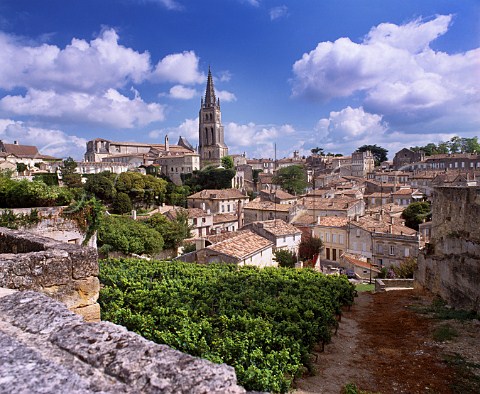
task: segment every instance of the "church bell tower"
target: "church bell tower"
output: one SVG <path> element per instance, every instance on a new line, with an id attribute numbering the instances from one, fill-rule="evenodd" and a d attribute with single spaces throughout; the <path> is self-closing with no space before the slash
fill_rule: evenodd
<path id="1" fill-rule="evenodd" d="M 214 86 L 211 72 L 209 67 L 205 96 L 201 100 L 201 107 L 199 113 L 199 145 L 198 152 L 200 156 L 201 168 L 212 164 L 221 165 L 221 158 L 228 155 L 228 148 L 224 141 L 224 128 L 221 122 L 220 100 L 216 98 Z"/>

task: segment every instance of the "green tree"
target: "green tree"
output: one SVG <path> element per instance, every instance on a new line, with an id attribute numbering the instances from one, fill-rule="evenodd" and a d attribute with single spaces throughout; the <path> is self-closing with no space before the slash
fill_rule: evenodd
<path id="1" fill-rule="evenodd" d="M 17 171 L 19 173 L 24 173 L 27 169 L 28 168 L 26 164 L 22 163 L 16 163 Z"/>
<path id="2" fill-rule="evenodd" d="M 145 223 L 150 227 L 154 229 L 161 234 L 164 240 L 164 245 L 166 249 L 175 249 L 179 247 L 185 239 L 190 238 L 190 227 L 188 223 L 188 218 L 187 211 L 183 210 L 178 210 L 176 213 L 176 218 L 170 222 L 164 215 L 157 213 L 151 216 Z"/>
<path id="3" fill-rule="evenodd" d="M 360 147 L 355 151 L 358 152 L 364 152 L 368 151 L 372 152 L 374 158 L 375 164 L 375 166 L 379 166 L 382 162 L 387 160 L 388 159 L 387 154 L 388 154 L 388 150 L 379 146 L 375 145 L 364 145 Z"/>
<path id="4" fill-rule="evenodd" d="M 89 177 L 86 182 L 84 186 L 85 190 L 106 203 L 110 203 L 112 201 L 115 194 L 116 193 L 114 184 L 112 180 L 109 172 L 101 172 L 103 173 L 94 174 Z"/>
<path id="5" fill-rule="evenodd" d="M 154 229 L 139 221 L 136 221 L 130 218 L 123 217 L 105 216 L 100 226 L 98 233 L 98 243 L 99 247 L 103 247 L 103 250 L 107 249 L 122 252 L 126 254 L 146 254 L 151 255 L 157 253 L 162 250 L 164 242 L 162 236 Z M 106 245 L 110 246 L 107 248 L 104 247 Z"/>
<path id="6" fill-rule="evenodd" d="M 303 167 L 298 165 L 293 165 L 279 169 L 273 177 L 272 180 L 273 183 L 281 186 L 281 188 L 291 194 L 297 195 L 303 193 L 308 185 L 306 175 Z"/>
<path id="7" fill-rule="evenodd" d="M 234 167 L 234 162 L 232 157 L 230 156 L 224 156 L 223 158 L 222 156 L 221 162 L 222 166 L 226 169 L 233 169 Z"/>
<path id="8" fill-rule="evenodd" d="M 132 211 L 133 207 L 132 203 L 128 194 L 122 192 L 118 192 L 120 193 L 117 193 L 113 200 L 112 207 L 114 212 L 118 214 L 123 214 L 128 213 Z"/>
<path id="9" fill-rule="evenodd" d="M 274 255 L 279 267 L 290 268 L 294 268 L 297 261 L 297 257 L 295 253 L 289 250 L 281 249 L 276 251 L 275 251 Z"/>
<path id="10" fill-rule="evenodd" d="M 431 217 L 431 207 L 429 202 L 424 201 L 420 202 L 414 202 L 409 205 L 402 213 L 402 218 L 405 219 L 405 226 L 409 227 L 418 231 L 419 227 L 419 224 Z"/>
<path id="11" fill-rule="evenodd" d="M 68 157 L 67 159 L 63 160 L 62 164 L 59 168 L 62 175 L 62 181 L 67 187 L 72 188 L 77 188 L 82 186 L 81 175 L 75 172 L 77 167 L 77 163 L 75 161 L 72 157 Z"/>
<path id="12" fill-rule="evenodd" d="M 302 240 L 299 245 L 299 257 L 303 260 L 312 260 L 315 255 L 319 253 L 323 248 L 323 244 L 320 238 L 311 236 L 313 237 L 309 237 L 303 238 L 302 236 Z"/>
<path id="13" fill-rule="evenodd" d="M 195 171 L 191 174 L 187 174 L 181 177 L 185 186 L 188 186 L 192 192 L 197 192 L 206 189 L 226 189 L 232 187 L 232 180 L 235 175 L 235 170 L 231 169 L 225 169 L 208 167 L 200 171 Z"/>
<path id="14" fill-rule="evenodd" d="M 323 153 L 324 149 L 323 148 L 317 147 L 316 148 L 312 148 L 311 151 L 312 154 L 317 154 L 321 156 L 325 156 L 324 151 Z"/>

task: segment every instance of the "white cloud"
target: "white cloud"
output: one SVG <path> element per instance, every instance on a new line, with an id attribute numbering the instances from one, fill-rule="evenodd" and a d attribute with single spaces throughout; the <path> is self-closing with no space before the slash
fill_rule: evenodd
<path id="1" fill-rule="evenodd" d="M 194 147 L 198 142 L 199 121 L 198 117 L 195 119 L 187 119 L 183 122 L 177 127 L 168 128 L 157 130 L 152 130 L 149 134 L 149 138 L 159 139 L 161 138 L 163 143 L 163 139 L 168 133 L 170 143 L 177 143 L 179 136 L 185 137 Z"/>
<path id="2" fill-rule="evenodd" d="M 225 90 L 217 90 L 216 93 L 217 99 L 218 97 L 221 101 L 228 102 L 236 101 L 236 96 L 232 93 Z"/>
<path id="3" fill-rule="evenodd" d="M 199 64 L 199 60 L 194 51 L 184 51 L 186 52 L 172 54 L 168 55 L 158 62 L 151 78 L 156 81 L 177 83 L 184 84 L 195 84 L 204 82 L 206 78 L 204 74 L 200 72 L 198 68 Z"/>
<path id="4" fill-rule="evenodd" d="M 219 80 L 222 82 L 227 82 L 231 80 L 232 75 L 230 71 L 226 70 L 225 71 L 221 71 L 217 74 L 219 75 Z"/>
<path id="5" fill-rule="evenodd" d="M 331 111 L 329 118 L 320 119 L 315 127 L 315 131 L 323 138 L 327 140 L 354 141 L 368 137 L 373 137 L 377 138 L 387 130 L 387 126 L 383 123 L 381 115 L 366 113 L 362 107 L 356 108 L 347 107 L 337 112 Z"/>
<path id="6" fill-rule="evenodd" d="M 229 151 L 233 153 L 243 152 L 247 147 L 253 157 L 273 157 L 274 151 L 274 146 L 275 142 L 285 139 L 286 135 L 292 135 L 296 132 L 292 125 L 287 124 L 278 126 L 276 125 L 258 125 L 251 122 L 247 124 L 239 124 L 231 122 L 225 125 L 225 138 L 226 142 L 229 147 Z"/>
<path id="7" fill-rule="evenodd" d="M 99 37 L 88 42 L 82 39 L 73 38 L 70 44 L 62 49 L 54 45 L 24 45 L 19 39 L 4 33 L 0 33 L 0 51 L 3 57 L 10 61 L 0 62 L 0 88 L 9 90 L 17 87 L 36 88 L 34 89 L 78 90 L 88 92 L 98 91 L 110 87 L 120 88 L 130 81 L 137 83 L 142 82 L 148 75 L 150 71 L 150 56 L 148 52 L 140 53 L 118 44 L 118 36 L 114 29 L 107 29 L 102 32 Z"/>
<path id="8" fill-rule="evenodd" d="M 191 99 L 197 95 L 198 95 L 198 93 L 195 89 L 186 87 L 182 85 L 175 85 L 170 89 L 169 94 L 170 92 L 170 97 L 177 99 L 182 99 L 186 100 Z"/>
<path id="9" fill-rule="evenodd" d="M 397 128 L 403 125 L 414 124 L 425 132 L 431 131 L 444 120 L 444 130 L 456 122 L 460 128 L 479 124 L 478 107 L 480 103 L 480 85 L 478 77 L 480 66 L 480 48 L 452 55 L 432 50 L 429 46 L 431 42 L 441 35 L 447 33 L 452 16 L 439 16 L 427 22 L 418 19 L 403 25 L 381 24 L 371 29 L 361 43 L 354 43 L 348 38 L 340 38 L 333 42 L 322 42 L 312 51 L 303 55 L 293 66 L 294 76 L 292 90 L 293 95 L 311 99 L 326 100 L 358 94 L 366 111 L 382 115 L 385 121 Z"/>
<path id="10" fill-rule="evenodd" d="M 0 119 L 0 139 L 6 142 L 11 142 L 16 141 L 20 144 L 37 146 L 40 153 L 57 157 L 66 157 L 71 156 L 77 159 L 81 159 L 85 151 L 86 143 L 85 139 L 75 136 L 69 135 L 60 130 L 52 129 L 46 129 L 28 125 L 26 123 L 9 119 Z"/>
<path id="11" fill-rule="evenodd" d="M 282 6 L 279 6 L 271 8 L 269 12 L 270 18 L 272 21 L 283 17 L 288 16 L 288 7 L 284 5 L 280 5 Z"/>
<path id="12" fill-rule="evenodd" d="M 178 2 L 174 0 L 145 0 L 143 1 L 147 1 L 155 3 L 158 3 L 163 6 L 169 10 L 177 10 L 175 11 L 183 10 L 184 7 Z"/>
<path id="13" fill-rule="evenodd" d="M 133 99 L 128 98 L 114 89 L 109 89 L 100 96 L 91 95 L 87 93 L 71 92 L 60 94 L 52 90 L 41 90 L 31 89 L 23 96 L 5 96 L 0 101 L 0 109 L 7 113 L 24 116 L 33 116 L 45 119 L 51 118 L 66 122 L 75 122 L 99 124 L 119 128 L 131 128 L 148 124 L 155 121 L 160 121 L 164 119 L 164 107 L 156 103 L 146 103 L 138 96 Z"/>

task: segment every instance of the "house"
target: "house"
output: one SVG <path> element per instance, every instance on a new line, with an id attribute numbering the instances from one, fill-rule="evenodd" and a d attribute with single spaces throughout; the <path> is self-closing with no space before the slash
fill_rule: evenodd
<path id="1" fill-rule="evenodd" d="M 394 169 L 399 169 L 410 168 L 410 165 L 414 163 L 423 161 L 425 158 L 425 152 L 421 151 L 415 152 L 407 148 L 403 148 L 395 154 L 393 161 L 393 165 Z"/>
<path id="2" fill-rule="evenodd" d="M 276 219 L 267 221 L 250 223 L 244 226 L 242 229 L 247 229 L 252 231 L 273 242 L 274 246 L 274 253 L 276 250 L 285 249 L 298 254 L 298 246 L 301 240 L 302 235 L 302 231 L 290 224 L 280 219 Z"/>
<path id="3" fill-rule="evenodd" d="M 363 280 L 370 279 L 377 276 L 380 272 L 380 270 L 372 264 L 364 259 L 360 259 L 348 254 L 343 254 L 340 259 L 340 266 L 348 271 L 353 271 L 354 275 L 358 278 L 365 279 Z"/>
<path id="4" fill-rule="evenodd" d="M 160 165 L 160 170 L 162 174 L 168 177 L 171 181 L 177 185 L 182 185 L 182 174 L 189 174 L 200 169 L 200 156 L 195 153 L 184 153 L 182 154 L 169 154 L 163 155 L 155 159 L 154 163 Z"/>
<path id="5" fill-rule="evenodd" d="M 45 161 L 50 161 L 59 160 L 51 156 L 41 154 L 36 146 L 26 145 L 21 145 L 15 140 L 13 144 L 5 143 L 0 139 L 0 162 L 8 162 L 12 164 L 23 163 L 29 168 L 33 168 L 37 164 L 43 163 Z M 12 167 L 10 166 L 4 165 L 4 167 Z"/>
<path id="6" fill-rule="evenodd" d="M 356 199 L 345 197 L 327 198 L 306 197 L 299 199 L 298 206 L 308 211 L 308 213 L 316 218 L 320 216 L 339 216 L 352 218 L 356 216 L 360 216 L 364 214 L 365 208 L 365 202 L 361 199 Z"/>
<path id="7" fill-rule="evenodd" d="M 403 225 L 393 217 L 388 218 L 381 214 L 374 216 L 365 216 L 349 222 L 348 225 L 348 244 L 347 253 L 367 258 L 371 262 L 381 267 L 385 266 L 398 265 L 404 261 L 407 257 L 417 257 L 420 244 L 418 235 L 416 231 Z"/>
<path id="8" fill-rule="evenodd" d="M 269 201 L 257 201 L 255 200 L 248 203 L 243 207 L 244 219 L 244 223 L 246 224 L 258 221 L 263 221 L 277 219 L 281 219 L 288 223 L 289 223 L 291 219 L 296 211 L 296 207 L 291 205 L 285 204 L 279 204 Z"/>
<path id="9" fill-rule="evenodd" d="M 375 166 L 374 157 L 371 151 L 367 151 L 363 152 L 356 152 L 352 153 L 351 160 L 351 176 L 364 177 L 368 174 L 366 173 L 373 171 Z"/>
<path id="10" fill-rule="evenodd" d="M 238 230 L 238 222 L 239 222 L 237 214 L 227 213 L 222 214 L 213 214 L 213 219 L 212 234 L 218 234 L 224 232 L 233 232 Z"/>
<path id="11" fill-rule="evenodd" d="M 253 171 L 254 170 L 261 171 L 262 173 L 266 173 L 273 174 L 273 173 L 275 169 L 275 162 L 271 159 L 257 159 L 253 158 L 255 159 L 247 159 L 247 164 L 251 166 Z"/>
<path id="12" fill-rule="evenodd" d="M 251 265 L 259 267 L 266 267 L 277 266 L 277 262 L 273 260 L 273 248 L 274 244 L 270 241 L 250 231 L 240 231 L 233 233 L 226 233 L 229 235 L 218 242 L 209 245 L 201 249 L 196 252 L 197 258 L 197 262 L 202 264 L 215 263 L 229 263 L 236 264 L 240 266 Z M 215 238 L 209 238 L 208 241 L 211 242 Z"/>
<path id="13" fill-rule="evenodd" d="M 423 201 L 424 196 L 420 191 L 410 188 L 400 188 L 400 189 L 392 193 L 391 194 L 392 201 L 394 204 L 406 207 L 413 202 Z"/>
<path id="14" fill-rule="evenodd" d="M 190 208 L 199 208 L 203 210 L 209 211 L 214 214 L 223 213 L 236 213 L 241 212 L 241 207 L 248 202 L 249 198 L 237 189 L 206 189 L 192 195 L 187 198 L 188 206 Z"/>
<path id="15" fill-rule="evenodd" d="M 348 246 L 348 237 L 347 226 L 349 219 L 346 217 L 318 217 L 318 221 L 313 228 L 313 234 L 322 240 L 324 247 L 321 253 L 321 258 L 332 261 L 339 261 L 341 256 L 346 250 Z"/>
<path id="16" fill-rule="evenodd" d="M 182 208 L 176 208 L 166 212 L 165 215 L 169 220 L 174 220 L 179 212 L 186 212 L 188 219 L 188 224 L 190 228 L 191 236 L 192 238 L 196 238 L 206 236 L 212 232 L 213 222 L 213 214 L 205 212 L 201 209 L 197 208 L 190 208 L 186 209 Z"/>
<path id="17" fill-rule="evenodd" d="M 269 191 L 263 190 L 259 192 L 259 196 L 262 202 L 263 201 L 270 201 L 274 202 L 278 204 L 295 204 L 297 201 L 297 197 L 290 194 L 282 190 L 275 190 Z"/>

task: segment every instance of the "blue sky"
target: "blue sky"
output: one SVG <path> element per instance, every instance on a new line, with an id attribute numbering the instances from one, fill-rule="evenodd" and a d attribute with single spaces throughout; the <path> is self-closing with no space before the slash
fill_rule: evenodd
<path id="1" fill-rule="evenodd" d="M 349 154 L 363 144 L 377 144 L 387 148 L 391 157 L 399 148 L 450 139 L 453 135 L 480 136 L 480 3 L 476 0 L 278 0 L 0 0 L 0 139 L 36 145 L 46 154 L 82 158 L 87 140 L 98 137 L 123 141 L 162 142 L 166 133 L 172 143 L 182 134 L 195 146 L 198 139 L 198 114 L 200 98 L 204 92 L 208 67 L 212 69 L 216 91 L 221 100 L 225 138 L 231 154 L 246 152 L 248 157 L 273 157 L 276 142 L 278 157 L 290 156 L 296 148 L 304 155 L 317 146 L 331 152 Z"/>

